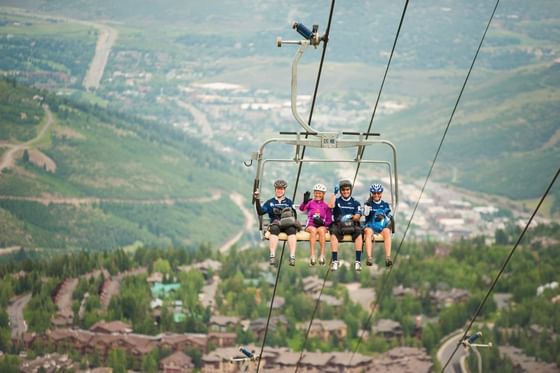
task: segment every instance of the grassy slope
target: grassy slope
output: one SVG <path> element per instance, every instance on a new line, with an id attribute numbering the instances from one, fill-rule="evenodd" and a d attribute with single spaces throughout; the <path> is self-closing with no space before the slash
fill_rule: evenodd
<path id="1" fill-rule="evenodd" d="M 2 241 L 32 246 L 57 247 L 62 246 L 104 248 L 126 245 L 138 240 L 148 243 L 171 244 L 186 244 L 204 241 L 221 242 L 243 224 L 241 214 L 224 193 L 219 201 L 208 203 L 179 203 L 173 206 L 120 203 L 114 199 L 139 200 L 159 200 L 169 198 L 189 198 L 209 195 L 211 191 L 227 185 L 243 190 L 244 182 L 228 170 L 236 168 L 203 145 L 178 133 L 166 132 L 155 123 L 135 123 L 99 110 L 82 111 L 69 103 L 62 105 L 57 98 L 49 98 L 57 119 L 55 125 L 38 147 L 57 163 L 57 171 L 53 174 L 19 160 L 16 170 L 5 170 L 0 178 L 0 195 L 37 196 L 46 193 L 60 197 L 91 197 L 108 198 L 112 200 L 99 206 L 75 207 L 68 205 L 44 206 L 33 202 L 17 201 L 1 201 L 0 211 L 12 225 L 22 227 L 32 236 L 32 240 L 24 240 L 21 233 L 4 231 Z M 7 92 L 21 110 L 37 110 L 37 103 L 30 98 L 38 92 L 1 81 L 0 91 Z M 207 235 L 199 225 L 221 227 L 222 235 Z M 6 128 L 17 128 L 24 125 L 14 121 L 5 123 Z"/>

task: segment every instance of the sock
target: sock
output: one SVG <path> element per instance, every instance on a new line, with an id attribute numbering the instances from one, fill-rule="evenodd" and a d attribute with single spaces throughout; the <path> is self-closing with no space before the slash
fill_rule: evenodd
<path id="1" fill-rule="evenodd" d="M 333 262 L 338 260 L 338 252 L 332 252 L 332 260 Z"/>
<path id="2" fill-rule="evenodd" d="M 355 254 L 356 262 L 360 262 L 361 261 L 361 257 L 362 251 L 356 251 Z"/>

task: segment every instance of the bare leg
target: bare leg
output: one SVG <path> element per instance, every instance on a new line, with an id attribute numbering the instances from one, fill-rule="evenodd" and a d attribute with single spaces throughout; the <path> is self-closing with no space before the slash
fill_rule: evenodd
<path id="1" fill-rule="evenodd" d="M 362 251 L 362 244 L 363 242 L 362 237 L 361 235 L 357 237 L 354 244 L 355 244 L 355 250 L 358 251 Z"/>
<path id="2" fill-rule="evenodd" d="M 288 236 L 288 243 L 290 254 L 291 256 L 295 256 L 296 249 L 297 243 L 297 239 L 295 234 Z"/>
<path id="3" fill-rule="evenodd" d="M 310 226 L 305 229 L 310 233 L 310 240 L 309 238 L 310 248 L 310 255 L 311 257 L 315 257 L 315 245 L 317 237 L 316 233 L 317 231 L 315 227 L 312 227 Z"/>
<path id="4" fill-rule="evenodd" d="M 320 227 L 319 229 L 318 227 L 318 231 L 320 246 L 320 254 L 323 258 L 325 256 L 325 252 L 326 232 L 326 228 L 324 227 Z"/>
<path id="5" fill-rule="evenodd" d="M 331 234 L 330 236 L 331 248 L 331 252 L 337 252 L 338 250 L 338 240 L 336 236 L 337 235 Z"/>
<path id="6" fill-rule="evenodd" d="M 391 256 L 391 232 L 389 228 L 384 228 L 381 234 L 382 234 L 383 238 L 384 238 L 384 242 L 385 256 L 387 257 Z"/>
<path id="7" fill-rule="evenodd" d="M 373 230 L 370 228 L 365 228 L 364 230 L 364 234 L 366 253 L 368 257 L 372 257 L 373 241 L 372 243 Z"/>
<path id="8" fill-rule="evenodd" d="M 269 238 L 269 244 L 270 256 L 275 256 L 275 253 L 279 238 L 277 235 L 273 235 L 271 234 Z"/>

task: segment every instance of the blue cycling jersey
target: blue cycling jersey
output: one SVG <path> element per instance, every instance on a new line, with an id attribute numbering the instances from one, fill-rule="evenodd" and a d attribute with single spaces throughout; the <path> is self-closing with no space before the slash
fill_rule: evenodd
<path id="1" fill-rule="evenodd" d="M 262 206 L 262 211 L 269 216 L 271 222 L 275 220 L 280 220 L 280 214 L 281 210 L 287 207 L 293 207 L 293 202 L 289 198 L 285 197 L 279 201 L 274 197 L 265 202 Z"/>
<path id="2" fill-rule="evenodd" d="M 360 214 L 360 203 L 358 202 L 352 197 L 346 200 L 342 197 L 338 197 L 335 202 L 335 205 L 333 209 L 333 221 L 340 222 L 342 217 L 346 215 L 351 215 Z"/>
<path id="3" fill-rule="evenodd" d="M 376 216 L 381 215 L 385 218 L 385 217 L 390 218 L 392 215 L 390 205 L 386 202 L 382 200 L 376 202 L 372 200 L 368 200 L 365 205 L 371 206 L 371 211 L 367 217 L 365 221 L 366 225 L 372 224 L 375 220 Z"/>

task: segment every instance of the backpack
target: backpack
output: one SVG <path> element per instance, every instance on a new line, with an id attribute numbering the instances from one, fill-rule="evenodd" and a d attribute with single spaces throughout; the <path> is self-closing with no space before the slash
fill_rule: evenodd
<path id="1" fill-rule="evenodd" d="M 287 228 L 293 226 L 294 226 L 299 229 L 300 224 L 299 223 L 299 222 L 296 218 L 295 213 L 293 209 L 289 207 L 285 207 L 281 212 L 279 224 L 281 228 Z"/>

